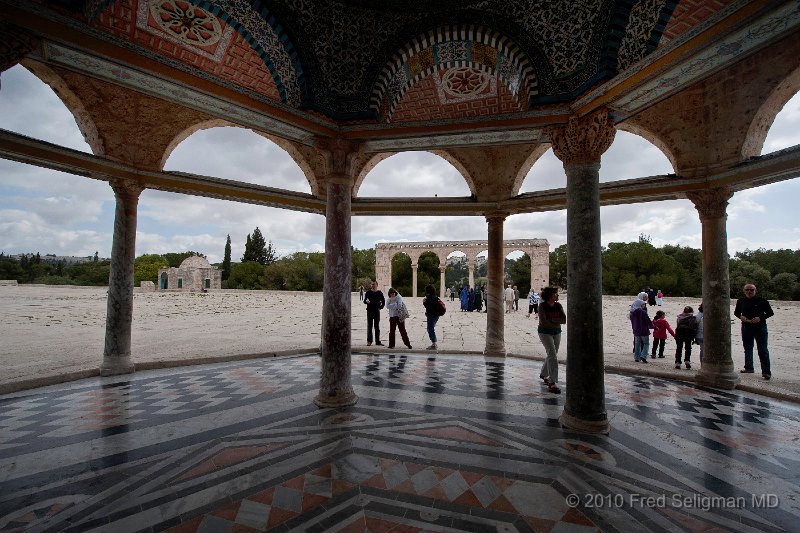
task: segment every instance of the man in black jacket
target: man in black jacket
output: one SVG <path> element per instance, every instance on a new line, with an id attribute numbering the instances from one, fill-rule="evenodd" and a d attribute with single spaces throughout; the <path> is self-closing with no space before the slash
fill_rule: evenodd
<path id="1" fill-rule="evenodd" d="M 364 303 L 366 304 L 367 316 L 367 346 L 372 345 L 373 335 L 373 325 L 374 323 L 375 344 L 381 346 L 379 325 L 380 319 L 380 310 L 385 307 L 385 301 L 384 294 L 378 289 L 378 285 L 376 281 L 372 281 L 370 290 L 366 291 L 364 295 Z"/>
<path id="2" fill-rule="evenodd" d="M 745 367 L 740 373 L 754 373 L 753 347 L 755 341 L 760 361 L 763 378 L 768 381 L 771 377 L 771 372 L 768 345 L 768 333 L 766 320 L 774 314 L 768 301 L 761 297 L 756 297 L 756 285 L 747 282 L 743 289 L 746 297 L 738 299 L 734 311 L 734 315 L 741 320 L 741 332 L 745 355 Z"/>

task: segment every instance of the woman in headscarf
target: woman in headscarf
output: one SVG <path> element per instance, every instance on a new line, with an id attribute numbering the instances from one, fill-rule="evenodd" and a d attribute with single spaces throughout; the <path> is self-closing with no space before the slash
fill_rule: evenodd
<path id="1" fill-rule="evenodd" d="M 469 291 L 468 286 L 464 285 L 460 294 L 461 311 L 466 312 L 468 308 L 468 303 Z"/>

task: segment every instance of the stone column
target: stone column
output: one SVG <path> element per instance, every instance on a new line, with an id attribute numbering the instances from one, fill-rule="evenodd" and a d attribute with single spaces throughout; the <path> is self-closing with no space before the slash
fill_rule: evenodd
<path id="1" fill-rule="evenodd" d="M 322 365 L 319 394 L 313 399 L 316 405 L 323 408 L 333 408 L 356 404 L 358 399 L 351 385 L 351 286 L 352 279 L 351 228 L 351 206 L 352 182 L 346 174 L 335 174 L 325 178 L 327 195 L 326 210 L 325 267 L 322 315 L 323 328 L 322 351 Z"/>
<path id="2" fill-rule="evenodd" d="M 702 289 L 703 311 L 703 360 L 700 371 L 696 375 L 696 381 L 701 384 L 717 388 L 732 389 L 739 383 L 739 376 L 735 370 L 731 352 L 730 301 L 730 287 L 726 224 L 726 206 L 733 193 L 725 188 L 686 193 L 687 197 L 695 206 L 699 214 L 702 227 Z"/>
<path id="3" fill-rule="evenodd" d="M 468 282 L 470 287 L 474 288 L 474 264 L 468 264 Z"/>
<path id="4" fill-rule="evenodd" d="M 567 274 L 568 278 L 566 395 L 564 411 L 559 419 L 566 428 L 595 433 L 607 433 L 609 428 L 605 405 L 602 316 L 602 284 L 599 189 L 599 172 L 601 155 L 613 142 L 615 130 L 606 110 L 600 110 L 586 116 L 570 118 L 567 125 L 548 127 L 547 132 L 555 154 L 562 161 L 567 177 Z"/>
<path id="5" fill-rule="evenodd" d="M 493 213 L 485 216 L 488 224 L 487 291 L 487 320 L 486 343 L 484 355 L 491 356 L 506 356 L 504 341 L 504 307 L 503 300 L 504 260 L 503 225 L 506 217 L 506 213 Z M 470 280 L 472 280 L 472 270 L 470 270 Z"/>
<path id="6" fill-rule="evenodd" d="M 102 376 L 109 376 L 134 372 L 134 365 L 131 358 L 131 332 L 132 326 L 135 248 L 138 199 L 144 187 L 134 180 L 126 179 L 117 179 L 110 182 L 114 191 L 116 202 L 107 303 L 107 312 L 104 351 L 100 372 Z"/>
<path id="7" fill-rule="evenodd" d="M 440 296 L 443 300 L 445 297 L 445 274 L 446 268 L 445 266 L 441 266 L 439 267 L 440 273 Z"/>
<path id="8" fill-rule="evenodd" d="M 416 297 L 417 295 L 417 279 L 418 263 L 412 263 L 411 267 L 412 269 L 412 297 Z"/>

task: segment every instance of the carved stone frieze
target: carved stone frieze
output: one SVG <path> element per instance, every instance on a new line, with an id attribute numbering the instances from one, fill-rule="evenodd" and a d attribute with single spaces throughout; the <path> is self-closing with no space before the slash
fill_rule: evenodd
<path id="1" fill-rule="evenodd" d="M 701 191 L 687 192 L 686 196 L 694 205 L 698 212 L 701 221 L 723 218 L 727 215 L 726 211 L 728 203 L 733 193 L 730 189 L 724 188 L 716 188 Z"/>
<path id="2" fill-rule="evenodd" d="M 574 116 L 569 119 L 566 125 L 549 126 L 544 131 L 549 138 L 556 156 L 566 164 L 582 164 L 599 162 L 602 155 L 612 144 L 616 132 L 613 121 L 609 117 L 607 109 L 601 109 L 581 117 Z"/>

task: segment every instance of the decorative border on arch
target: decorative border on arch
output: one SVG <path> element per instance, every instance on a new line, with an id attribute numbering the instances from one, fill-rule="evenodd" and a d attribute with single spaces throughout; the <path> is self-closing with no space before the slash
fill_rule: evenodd
<path id="1" fill-rule="evenodd" d="M 432 30 L 411 40 L 394 54 L 382 70 L 373 89 L 370 101 L 370 108 L 383 119 L 388 121 L 402 97 L 416 82 L 442 68 L 461 67 L 473 67 L 489 74 L 497 74 L 507 85 L 513 94 L 527 104 L 530 98 L 538 94 L 538 84 L 533 67 L 525 54 L 508 38 L 493 30 L 475 25 L 454 25 Z"/>
<path id="2" fill-rule="evenodd" d="M 185 0 L 215 15 L 240 34 L 260 56 L 271 73 L 281 98 L 281 102 L 296 108 L 300 107 L 305 90 L 305 83 L 302 66 L 291 40 L 280 24 L 260 2 L 251 3 L 234 0 Z M 99 16 L 101 12 L 118 0 L 88 0 L 84 7 L 84 13 L 90 21 Z M 148 0 L 138 0 L 143 3 Z"/>

